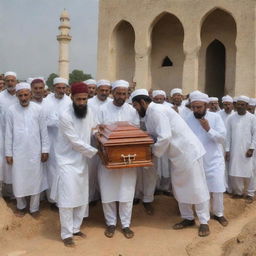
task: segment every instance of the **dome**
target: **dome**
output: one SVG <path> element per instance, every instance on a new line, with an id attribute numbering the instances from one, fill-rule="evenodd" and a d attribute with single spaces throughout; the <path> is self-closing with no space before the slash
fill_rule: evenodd
<path id="1" fill-rule="evenodd" d="M 66 9 L 64 9 L 61 14 L 60 18 L 65 19 L 69 19 L 69 15 Z"/>

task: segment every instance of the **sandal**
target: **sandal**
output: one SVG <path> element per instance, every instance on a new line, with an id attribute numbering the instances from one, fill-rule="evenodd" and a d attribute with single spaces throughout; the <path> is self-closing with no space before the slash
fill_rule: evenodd
<path id="1" fill-rule="evenodd" d="M 67 237 L 69 238 L 63 239 L 64 246 L 65 245 L 67 247 L 74 247 L 75 245 L 75 244 L 72 237 Z"/>
<path id="2" fill-rule="evenodd" d="M 201 237 L 205 237 L 209 235 L 210 233 L 210 232 L 208 224 L 200 224 L 198 232 L 198 235 Z"/>
<path id="3" fill-rule="evenodd" d="M 191 220 L 185 219 L 184 220 L 178 223 L 176 223 L 173 227 L 173 229 L 177 230 L 182 229 L 188 227 L 194 226 L 195 224 L 195 220 Z"/>
<path id="4" fill-rule="evenodd" d="M 113 237 L 115 232 L 116 226 L 112 225 L 109 226 L 108 225 L 104 233 L 106 237 L 111 238 Z"/>
<path id="5" fill-rule="evenodd" d="M 134 232 L 128 227 L 122 229 L 124 236 L 128 239 L 130 239 L 134 237 Z"/>

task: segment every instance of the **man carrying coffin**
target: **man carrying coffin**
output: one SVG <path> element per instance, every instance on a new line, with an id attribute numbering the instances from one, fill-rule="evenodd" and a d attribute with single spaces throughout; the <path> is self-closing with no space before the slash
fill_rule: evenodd
<path id="1" fill-rule="evenodd" d="M 134 195 L 136 183 L 136 168 L 116 169 L 107 169 L 104 165 L 100 164 L 99 168 L 98 177 L 104 214 L 107 227 L 105 231 L 105 235 L 110 238 L 113 237 L 116 228 L 117 220 L 117 202 L 119 202 L 119 214 L 121 221 L 122 229 L 123 233 L 126 238 L 132 238 L 134 235 L 133 231 L 129 228 L 130 226 Z M 98 117 L 99 123 L 103 125 L 110 124 L 120 121 L 127 121 L 139 127 L 139 117 L 135 110 L 132 106 L 125 102 L 128 96 L 128 92 L 129 82 L 122 80 L 118 80 L 113 83 L 112 86 L 113 101 L 107 103 L 100 108 Z"/>
<path id="2" fill-rule="evenodd" d="M 200 225 L 199 230 L 199 236 L 207 236 L 210 232 L 208 222 L 210 217 L 209 212 L 209 193 L 204 172 L 202 158 L 205 153 L 203 146 L 195 135 L 175 110 L 166 107 L 160 104 L 153 103 L 148 95 L 147 89 L 140 89 L 133 92 L 131 96 L 134 108 L 135 108 L 141 117 L 145 117 L 145 123 L 147 131 L 154 139 L 156 141 L 152 148 L 153 154 L 157 157 L 161 157 L 167 153 L 171 163 L 171 178 L 174 195 L 178 203 L 183 221 L 174 225 L 173 229 L 181 229 L 195 225 L 194 214 L 193 215 L 192 205 L 194 204 Z"/>
<path id="3" fill-rule="evenodd" d="M 88 89 L 86 84 L 82 83 L 74 83 L 71 88 L 71 96 L 73 103 L 69 105 L 65 112 L 60 115 L 59 122 L 59 131 L 55 146 L 55 150 L 57 166 L 57 177 L 53 185 L 51 193 L 52 199 L 56 201 L 59 208 L 61 227 L 61 238 L 66 246 L 74 246 L 73 235 L 84 238 L 85 234 L 80 231 L 80 227 L 82 223 L 83 218 L 88 216 L 88 199 L 89 195 L 88 180 L 88 158 L 92 158 L 97 153 L 97 149 L 91 146 L 90 147 L 91 133 L 92 129 L 95 125 L 91 110 L 87 108 Z"/>

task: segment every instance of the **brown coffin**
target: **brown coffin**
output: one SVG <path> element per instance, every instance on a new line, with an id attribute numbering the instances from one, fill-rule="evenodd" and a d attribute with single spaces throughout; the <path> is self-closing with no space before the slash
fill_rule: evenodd
<path id="1" fill-rule="evenodd" d="M 151 144 L 153 144 L 153 140 L 147 133 L 136 127 L 127 122 L 117 122 L 110 125 L 105 125 L 96 135 L 98 143 L 99 154 L 103 163 L 107 168 L 112 169 L 138 167 L 153 166 L 152 159 Z"/>

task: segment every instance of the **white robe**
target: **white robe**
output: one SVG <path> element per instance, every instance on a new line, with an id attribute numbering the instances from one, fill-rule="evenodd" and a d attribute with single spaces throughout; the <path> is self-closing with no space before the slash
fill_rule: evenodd
<path id="1" fill-rule="evenodd" d="M 227 119 L 227 133 L 226 152 L 230 152 L 229 171 L 229 175 L 231 176 L 249 178 L 253 175 L 253 157 L 246 157 L 246 152 L 250 149 L 255 149 L 256 143 L 256 117 L 252 114 L 248 112 L 244 115 L 238 115 L 238 113 L 235 113 Z"/>
<path id="2" fill-rule="evenodd" d="M 198 204 L 209 200 L 209 195 L 204 170 L 201 168 L 195 168 L 191 169 L 195 162 L 201 159 L 205 152 L 204 148 L 198 139 L 182 118 L 175 111 L 160 104 L 156 104 L 152 102 L 149 105 L 146 112 L 145 121 L 147 131 L 155 138 L 156 142 L 153 147 L 153 154 L 158 157 L 160 157 L 167 153 L 171 162 L 171 176 L 174 195 L 179 203 Z"/>
<path id="3" fill-rule="evenodd" d="M 4 181 L 4 183 L 8 184 L 12 184 L 12 177 L 11 173 L 12 167 L 6 163 L 5 156 L 4 146 L 5 136 L 5 116 L 6 112 L 10 106 L 18 102 L 16 95 L 11 95 L 7 90 L 3 90 L 5 91 L 0 92 L 0 181 Z"/>
<path id="4" fill-rule="evenodd" d="M 228 117 L 229 117 L 233 114 L 235 113 L 233 109 L 230 114 L 227 114 L 223 108 L 222 110 L 221 110 L 217 112 L 221 117 L 225 125 L 226 128 L 227 126 L 227 121 Z"/>
<path id="5" fill-rule="evenodd" d="M 19 102 L 10 107 L 6 114 L 6 128 L 5 151 L 5 156 L 13 156 L 12 174 L 13 190 L 15 197 L 21 197 L 35 195 L 47 189 L 48 187 L 43 170 L 41 159 L 41 153 L 49 153 L 49 144 L 46 121 L 44 114 L 40 106 L 32 102 L 31 101 L 28 107 L 22 107 Z"/>
<path id="6" fill-rule="evenodd" d="M 133 200 L 135 191 L 136 181 L 136 168 L 116 169 L 107 169 L 104 165 L 100 164 L 98 174 L 99 183 L 101 194 L 101 198 L 103 203 L 108 203 L 116 201 L 123 202 L 129 202 Z M 129 104 L 125 103 L 120 107 L 114 106 L 113 102 L 109 102 L 101 107 L 99 113 L 98 120 L 100 124 L 111 124 L 120 121 L 126 121 L 131 123 L 139 127 L 139 117 L 135 109 Z"/>
<path id="7" fill-rule="evenodd" d="M 47 175 L 49 187 L 51 189 L 54 178 L 55 180 L 55 175 L 57 171 L 56 168 L 55 150 L 54 149 L 55 145 L 58 135 L 59 120 L 59 116 L 63 110 L 64 112 L 71 102 L 71 98 L 66 95 L 61 99 L 57 99 L 54 93 L 50 94 L 44 99 L 43 108 L 46 114 L 47 120 L 48 131 L 50 143 L 50 151 L 49 158 L 47 162 Z"/>
<path id="8" fill-rule="evenodd" d="M 204 147 L 206 151 L 206 153 L 203 157 L 204 168 L 206 176 L 209 192 L 225 192 L 225 164 L 223 152 L 223 146 L 226 136 L 226 129 L 224 124 L 221 118 L 218 114 L 208 111 L 205 116 L 205 119 L 209 121 L 210 129 L 207 133 L 201 125 L 198 119 L 195 118 L 193 112 L 188 115 L 185 120 L 189 126 L 198 138 Z"/>
<path id="9" fill-rule="evenodd" d="M 59 119 L 59 131 L 55 146 L 55 150 L 58 174 L 55 177 L 54 184 L 51 193 L 51 198 L 57 202 L 58 207 L 67 208 L 74 208 L 88 204 L 88 170 L 87 159 L 92 157 L 97 153 L 97 149 L 91 146 L 90 147 L 91 132 L 95 124 L 91 111 L 88 109 L 86 117 L 82 119 L 77 118 L 74 113 L 73 107 L 71 104 L 67 110 L 63 112 Z"/>

